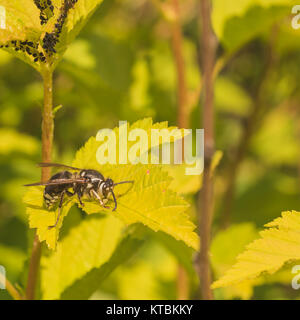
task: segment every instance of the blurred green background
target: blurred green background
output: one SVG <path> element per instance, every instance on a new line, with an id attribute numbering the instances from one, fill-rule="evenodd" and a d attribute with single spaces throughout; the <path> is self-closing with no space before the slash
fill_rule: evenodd
<path id="1" fill-rule="evenodd" d="M 217 56 L 221 68 L 215 83 L 216 149 L 223 151 L 223 157 L 215 175 L 215 214 L 213 227 L 212 259 L 215 278 L 219 277 L 235 260 L 236 255 L 255 237 L 264 224 L 279 216 L 282 211 L 300 208 L 300 117 L 299 102 L 300 72 L 300 31 L 291 27 L 293 1 L 213 1 L 213 15 L 214 27 L 220 41 Z M 132 122 L 145 117 L 152 117 L 156 121 L 168 120 L 170 125 L 177 125 L 177 85 L 176 66 L 172 44 L 172 22 L 160 12 L 156 1 L 144 0 L 105 0 L 79 36 L 70 47 L 55 73 L 54 104 L 64 106 L 55 114 L 55 131 L 54 160 L 70 164 L 77 149 L 101 128 L 114 128 L 121 119 Z M 37 72 L 0 49 L 0 264 L 6 267 L 8 277 L 12 282 L 22 283 L 26 267 L 26 257 L 32 241 L 32 231 L 28 231 L 28 224 L 22 199 L 25 189 L 22 184 L 39 181 L 40 173 L 35 164 L 41 160 L 41 111 L 43 95 L 42 82 Z M 165 235 L 149 233 L 146 243 L 127 264 L 120 267 L 107 278 L 92 298 L 99 299 L 176 299 L 178 295 L 178 258 L 173 255 Z M 183 38 L 182 46 L 189 103 L 189 128 L 201 128 L 201 101 L 199 91 L 201 76 L 201 49 L 199 31 L 199 3 L 195 0 L 179 1 Z M 221 299 L 237 298 L 278 299 L 299 298 L 299 293 L 290 287 L 291 276 L 258 283 L 254 288 L 217 289 L 214 295 Z M 191 253 L 187 250 L 181 261 L 187 271 L 188 298 L 196 298 L 198 282 L 192 264 Z M 0 290 L 0 298 L 10 298 L 4 291 Z M 167 13 L 170 2 L 163 1 Z M 80 218 L 79 210 L 70 213 Z M 193 202 L 197 196 L 193 194 L 189 198 Z"/>

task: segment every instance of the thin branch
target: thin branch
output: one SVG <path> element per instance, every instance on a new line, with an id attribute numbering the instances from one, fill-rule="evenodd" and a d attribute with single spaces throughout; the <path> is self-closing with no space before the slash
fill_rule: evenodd
<path id="1" fill-rule="evenodd" d="M 52 71 L 47 69 L 43 72 L 44 90 L 44 105 L 42 127 L 42 158 L 43 162 L 50 162 L 51 160 L 52 149 L 53 139 L 54 121 L 53 110 L 53 75 Z M 51 167 L 42 168 L 42 181 L 45 181 L 49 179 L 51 174 Z"/>
<path id="2" fill-rule="evenodd" d="M 203 53 L 203 58 L 202 62 L 203 68 L 203 87 L 204 91 L 203 124 L 205 136 L 204 141 L 204 162 L 203 185 L 201 192 L 199 194 L 199 233 L 201 241 L 201 248 L 199 256 L 198 267 L 201 289 L 202 298 L 208 300 L 213 298 L 213 294 L 210 288 L 211 282 L 211 274 L 209 253 L 211 234 L 211 228 L 213 213 L 213 182 L 210 173 L 210 168 L 215 146 L 214 143 L 214 111 L 213 107 L 214 99 L 214 71 L 216 48 L 216 39 L 211 26 L 211 2 L 208 0 L 200 0 L 200 8 L 202 32 L 201 45 Z"/>
<path id="3" fill-rule="evenodd" d="M 181 20 L 179 0 L 171 0 L 170 4 L 172 9 L 173 15 L 173 19 L 170 20 L 171 31 L 172 49 L 173 54 L 175 63 L 177 78 L 177 125 L 181 128 L 189 128 L 189 113 L 187 101 L 188 95 L 185 73 L 185 68 L 183 48 L 183 38 Z M 180 265 L 178 265 L 177 278 L 177 300 L 187 300 L 189 297 L 189 281 L 188 276 L 185 269 Z"/>
<path id="4" fill-rule="evenodd" d="M 177 289 L 177 300 L 189 300 L 190 290 L 189 278 L 187 273 L 183 266 L 179 264 L 178 266 L 177 275 L 177 281 L 176 285 Z"/>
<path id="5" fill-rule="evenodd" d="M 52 72 L 50 68 L 44 70 L 43 74 L 44 90 L 44 104 L 42 126 L 42 162 L 51 162 L 51 158 L 53 138 L 53 130 L 54 126 L 53 117 L 53 85 Z M 37 235 L 35 235 L 32 250 L 29 269 L 26 292 L 26 299 L 31 300 L 35 299 L 35 292 L 38 280 L 39 274 L 40 263 L 41 253 L 41 244 L 39 240 Z M 51 168 L 43 167 L 41 177 L 43 182 L 50 179 L 51 172 Z"/>
<path id="6" fill-rule="evenodd" d="M 189 114 L 187 106 L 187 102 L 188 94 L 185 73 L 185 67 L 183 51 L 183 39 L 181 23 L 180 18 L 180 9 L 178 0 L 172 0 L 172 4 L 174 13 L 174 18 L 171 24 L 172 45 L 176 68 L 177 78 L 177 87 L 178 103 L 177 122 L 180 128 L 188 128 Z"/>

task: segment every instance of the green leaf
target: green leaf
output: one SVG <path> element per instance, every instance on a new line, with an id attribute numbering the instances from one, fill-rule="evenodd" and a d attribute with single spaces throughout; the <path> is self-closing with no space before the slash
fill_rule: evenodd
<path id="1" fill-rule="evenodd" d="M 172 237 L 162 232 L 158 232 L 153 234 L 153 236 L 175 257 L 180 265 L 183 266 L 188 273 L 190 277 L 196 276 L 195 275 L 195 270 L 193 264 L 193 255 L 194 251 L 190 248 L 185 245 L 182 241 L 177 241 Z"/>
<path id="2" fill-rule="evenodd" d="M 117 296 L 120 300 L 144 299 L 149 300 L 158 300 L 175 299 L 175 281 L 178 269 L 178 264 L 174 256 L 167 251 L 162 245 L 157 242 L 152 242 L 150 237 L 148 240 L 139 256 L 136 256 L 133 262 L 121 266 L 116 270 L 112 276 L 112 280 L 116 284 Z"/>
<path id="3" fill-rule="evenodd" d="M 6 268 L 10 275 L 10 277 L 18 275 L 22 269 L 23 264 L 26 258 L 25 253 L 22 251 L 17 247 L 8 246 L 1 244 L 0 245 L 0 265 L 2 265 Z"/>
<path id="4" fill-rule="evenodd" d="M 233 113 L 240 116 L 247 116 L 251 110 L 252 102 L 250 97 L 244 89 L 239 85 L 227 77 L 220 76 L 216 79 L 215 88 L 215 101 L 216 107 L 219 112 L 227 112 L 231 114 Z M 230 95 L 227 93 L 230 92 Z"/>
<path id="5" fill-rule="evenodd" d="M 122 236 L 123 224 L 120 220 L 111 215 L 94 215 L 87 218 L 79 224 L 72 228 L 66 236 L 57 244 L 57 250 L 48 256 L 44 256 L 41 263 L 42 267 L 41 283 L 43 299 L 58 299 L 63 291 L 94 268 L 98 268 L 105 263 L 108 262 L 116 248 Z"/>
<path id="6" fill-rule="evenodd" d="M 54 210 L 47 210 L 44 203 L 43 196 L 43 187 L 30 187 L 23 198 L 23 201 L 26 205 L 26 212 L 29 218 L 29 228 L 37 228 L 37 234 L 41 242 L 45 241 L 50 249 L 55 249 L 57 240 L 59 235 L 59 231 L 62 225 L 63 220 L 74 203 L 74 199 L 69 200 L 63 205 L 60 219 L 56 228 L 49 229 L 49 226 L 53 226 L 55 224 L 58 213 L 58 209 Z"/>
<path id="7" fill-rule="evenodd" d="M 82 0 L 78 1 L 70 0 L 25 0 L 21 2 L 17 0 L 1 0 L 0 5 L 5 8 L 6 18 L 6 29 L 0 29 L 0 44 L 3 49 L 29 64 L 41 73 L 45 67 L 54 69 L 62 57 L 68 46 L 80 31 L 102 0 Z"/>
<path id="8" fill-rule="evenodd" d="M 169 185 L 172 180 L 164 170 L 162 165 L 143 165 L 139 164 L 133 165 L 118 165 L 105 164 L 100 166 L 97 161 L 96 156 L 97 151 L 102 143 L 91 137 L 84 147 L 77 152 L 73 166 L 84 168 L 92 168 L 101 171 L 105 177 L 111 177 L 114 181 L 135 180 L 132 189 L 127 193 L 118 199 L 118 208 L 115 215 L 128 225 L 140 222 L 149 227 L 155 231 L 161 230 L 174 237 L 175 239 L 184 241 L 187 245 L 192 247 L 197 251 L 199 246 L 198 235 L 194 232 L 195 226 L 190 220 L 188 216 L 185 212 L 188 207 L 188 203 L 181 198 L 174 192 L 169 189 Z M 128 132 L 132 129 L 138 128 L 143 129 L 148 133 L 149 141 L 148 145 L 150 146 L 150 133 L 151 129 L 166 129 L 171 131 L 175 128 L 167 126 L 167 122 L 152 124 L 152 119 L 147 119 L 141 120 L 128 127 Z M 103 211 L 96 202 L 86 201 L 83 210 L 90 214 L 96 212 Z M 124 185 L 118 187 L 118 193 L 123 194 L 129 189 Z M 119 128 L 114 129 L 117 138 L 116 145 L 119 146 Z M 135 142 L 128 142 L 128 151 L 132 146 Z M 117 163 L 119 156 L 119 151 L 117 147 Z"/>
<path id="9" fill-rule="evenodd" d="M 118 204 L 118 209 L 114 212 L 103 208 L 97 201 L 83 198 L 84 207 L 82 209 L 89 214 L 96 213 L 100 213 L 112 215 L 120 219 L 127 225 L 141 223 L 155 231 L 161 230 L 178 240 L 182 240 L 189 246 L 198 251 L 199 244 L 198 235 L 194 232 L 195 226 L 190 220 L 187 211 L 189 204 L 169 188 L 172 179 L 163 169 L 164 165 L 156 165 L 150 164 L 146 165 L 138 164 L 117 165 L 108 164 L 100 165 L 97 161 L 96 155 L 98 149 L 103 142 L 98 141 L 93 137 L 87 141 L 84 147 L 78 151 L 72 165 L 81 168 L 86 168 L 95 169 L 101 172 L 106 178 L 110 177 L 116 182 L 131 180 L 135 181 L 133 185 L 124 184 L 115 187 L 115 191 Z M 53 225 L 57 215 L 57 211 L 51 211 L 46 209 L 43 203 L 42 187 L 31 187 L 24 197 L 24 201 L 27 206 L 27 214 L 29 215 L 30 227 L 37 228 L 37 233 L 41 241 L 45 240 L 50 248 L 55 248 L 62 222 L 72 205 L 77 202 L 76 197 L 68 198 L 63 208 L 60 220 L 56 228 L 49 229 L 48 226 Z M 127 129 L 141 128 L 147 131 L 150 140 L 150 133 L 151 129 L 164 129 L 168 131 L 173 131 L 174 127 L 168 127 L 167 122 L 152 124 L 152 119 L 145 119 L 136 122 Z M 119 146 L 118 134 L 119 128 L 113 129 L 117 137 L 117 146 Z M 134 143 L 135 142 L 128 142 L 128 151 Z M 172 139 L 173 140 L 179 139 L 179 134 Z M 108 205 L 113 206 L 111 198 Z M 117 160 L 118 158 L 119 150 L 117 150 Z"/>
<path id="10" fill-rule="evenodd" d="M 75 282 L 62 293 L 61 299 L 66 300 L 81 300 L 88 299 L 99 287 L 104 279 L 105 279 L 121 264 L 123 264 L 134 255 L 143 243 L 143 241 L 132 236 L 133 235 L 129 235 L 124 238 L 115 250 L 113 254 L 109 260 L 98 268 L 94 268 L 90 271 L 83 277 Z"/>
<path id="11" fill-rule="evenodd" d="M 57 56 L 56 54 L 54 65 L 56 65 L 62 57 L 68 46 L 75 38 L 79 33 L 83 27 L 84 27 L 88 20 L 103 0 L 80 0 L 74 4 L 74 7 L 68 11 L 68 15 L 60 35 L 60 40 L 57 45 Z"/>
<path id="12" fill-rule="evenodd" d="M 8 51 L 17 57 L 33 66 L 38 69 L 38 65 L 34 63 L 34 58 L 26 53 L 26 46 L 24 46 L 24 50 L 15 51 L 15 45 L 12 44 L 12 41 L 18 41 L 18 47 L 20 47 L 20 41 L 32 41 L 37 44 L 42 34 L 42 28 L 39 21 L 39 11 L 32 0 L 26 0 L 22 1 L 14 0 L 1 0 L 0 5 L 5 8 L 5 29 L 0 29 L 0 47 L 3 45 L 5 50 Z"/>
<path id="13" fill-rule="evenodd" d="M 243 252 L 246 245 L 247 245 L 257 237 L 258 233 L 252 223 L 242 223 L 240 224 L 232 225 L 227 229 L 218 233 L 213 239 L 210 250 L 211 254 L 211 262 L 213 267 L 214 273 L 217 278 L 222 276 L 232 265 L 235 261 L 237 255 Z M 219 294 L 224 299 L 230 299 L 237 298 L 248 299 L 252 297 L 254 282 L 253 281 L 245 281 L 227 288 L 223 288 L 221 292 L 215 292 L 217 298 Z"/>
<path id="14" fill-rule="evenodd" d="M 30 155 L 35 154 L 38 152 L 39 146 L 38 140 L 31 136 L 17 132 L 16 130 L 9 128 L 1 128 L 0 131 L 1 140 L 0 141 L 0 154 L 3 155 L 7 155 L 11 154 L 15 152 L 22 153 Z"/>
<path id="15" fill-rule="evenodd" d="M 181 165 L 173 165 L 167 166 L 165 170 L 167 171 L 169 175 L 173 178 L 170 185 L 170 189 L 175 192 L 182 195 L 195 194 L 202 186 L 202 175 L 198 176 L 199 175 L 186 175 L 186 169 L 192 166 L 191 165 L 183 164 Z M 221 160 L 223 156 L 223 151 L 217 150 L 214 155 L 212 160 L 211 167 L 210 171 L 212 176 L 213 175 Z"/>
<path id="16" fill-rule="evenodd" d="M 295 1 L 291 1 L 287 6 L 286 0 L 241 0 L 237 5 L 236 1 L 230 0 L 214 0 L 212 17 L 213 25 L 216 34 L 229 53 L 237 50 L 244 44 L 263 32 L 268 31 L 273 24 L 281 19 L 290 15 L 292 3 Z"/>
<path id="17" fill-rule="evenodd" d="M 283 212 L 281 216 L 265 226 L 271 228 L 260 232 L 261 238 L 251 243 L 243 253 L 238 256 L 236 264 L 229 270 L 217 281 L 213 283 L 212 288 L 218 288 L 236 284 L 243 281 L 256 278 L 264 273 L 270 274 L 274 273 L 284 266 L 285 263 L 300 260 L 300 236 L 299 232 L 300 224 L 300 212 L 293 211 L 291 212 Z"/>
<path id="18" fill-rule="evenodd" d="M 300 156 L 299 147 L 299 141 L 297 138 L 297 126 L 294 121 L 293 115 L 287 113 L 284 108 L 277 108 L 266 116 L 261 127 L 253 138 L 251 145 L 251 149 L 267 164 L 275 166 L 280 166 L 283 162 L 287 165 L 296 166 L 298 165 L 298 160 Z M 284 148 L 280 147 L 284 145 Z"/>

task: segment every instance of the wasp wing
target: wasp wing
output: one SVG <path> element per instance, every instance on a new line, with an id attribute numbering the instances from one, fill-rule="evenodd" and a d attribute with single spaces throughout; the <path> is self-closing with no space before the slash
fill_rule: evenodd
<path id="1" fill-rule="evenodd" d="M 72 170 L 82 170 L 82 169 L 70 166 L 57 163 L 38 163 L 38 166 L 41 167 L 51 167 L 64 168 Z"/>
<path id="2" fill-rule="evenodd" d="M 31 184 L 27 184 L 23 186 L 42 186 L 55 185 L 59 185 L 75 183 L 85 183 L 86 181 L 85 179 L 75 178 L 73 179 L 56 179 L 50 180 L 46 182 L 39 182 Z"/>

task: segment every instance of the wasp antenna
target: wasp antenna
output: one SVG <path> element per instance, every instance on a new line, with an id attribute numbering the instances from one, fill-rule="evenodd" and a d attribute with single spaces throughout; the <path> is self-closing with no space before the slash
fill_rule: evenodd
<path id="1" fill-rule="evenodd" d="M 128 183 L 134 183 L 134 181 L 132 180 L 130 181 L 124 181 L 116 183 L 113 184 L 116 185 Z"/>
<path id="2" fill-rule="evenodd" d="M 47 163 L 41 162 L 36 165 L 39 167 L 50 167 L 54 165 L 53 163 Z"/>
<path id="3" fill-rule="evenodd" d="M 111 211 L 115 211 L 117 208 L 117 201 L 114 193 L 112 189 L 111 192 L 112 193 L 115 205 L 114 209 Z"/>

